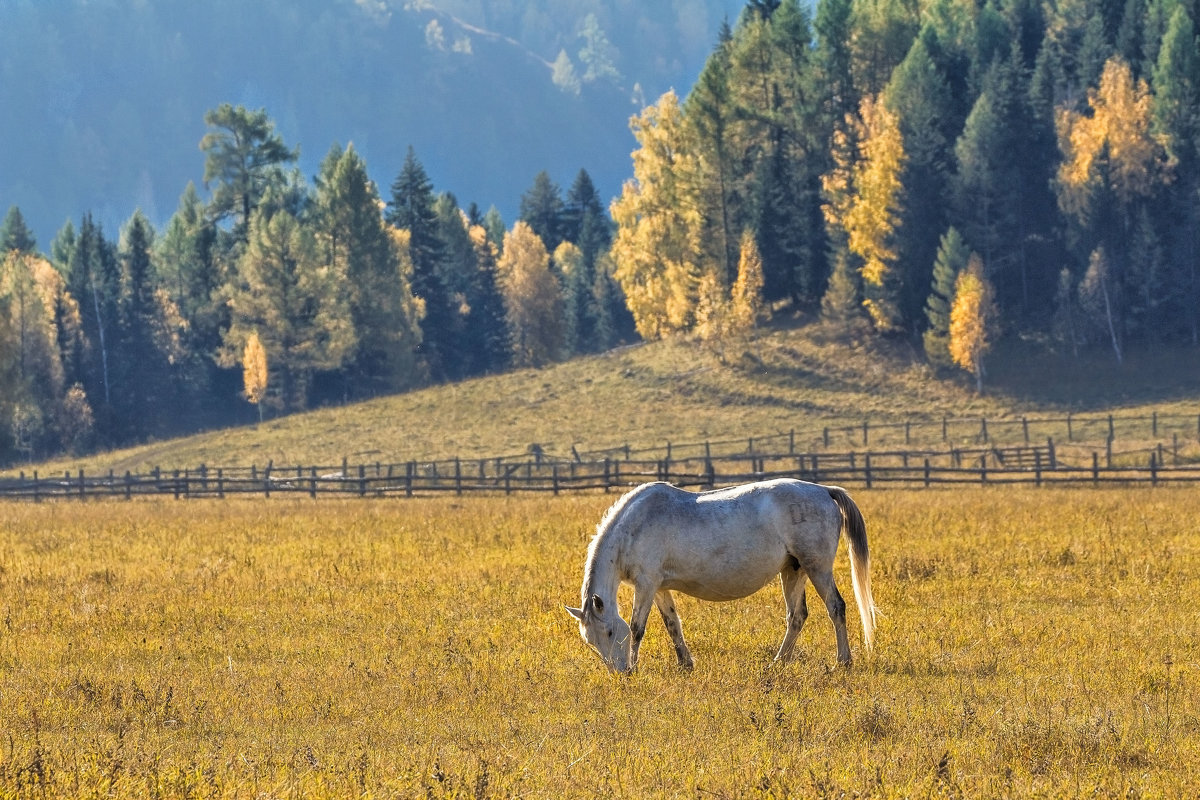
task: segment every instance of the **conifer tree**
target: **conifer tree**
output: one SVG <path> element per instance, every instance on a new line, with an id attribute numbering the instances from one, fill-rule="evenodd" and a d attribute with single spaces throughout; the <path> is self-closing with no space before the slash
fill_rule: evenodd
<path id="1" fill-rule="evenodd" d="M 234 232 L 240 240 L 245 241 L 248 222 L 268 186 L 282 177 L 282 166 L 295 161 L 299 154 L 285 145 L 265 109 L 251 110 L 226 103 L 205 113 L 204 122 L 210 129 L 200 142 L 200 148 L 206 155 L 204 177 L 205 185 L 214 189 L 210 210 L 215 219 L 235 218 Z"/>
<path id="2" fill-rule="evenodd" d="M 552 180 L 547 172 L 543 170 L 536 175 L 532 187 L 521 196 L 519 220 L 524 221 L 543 242 L 548 252 L 553 252 L 565 238 L 565 217 L 566 211 L 560 187 Z"/>
<path id="3" fill-rule="evenodd" d="M 344 149 L 335 145 L 326 157 L 318 176 L 314 204 L 319 243 L 327 263 L 346 276 L 349 308 L 356 344 L 344 367 L 346 395 L 360 397 L 377 395 L 413 385 L 420 377 L 415 352 L 420 341 L 419 319 L 408 276 L 402 269 L 399 254 L 381 216 L 379 194 L 367 174 L 365 163 L 351 145 Z"/>
<path id="4" fill-rule="evenodd" d="M 903 323 L 895 234 L 900 223 L 901 199 L 901 177 L 905 154 L 897 118 L 885 105 L 864 97 L 861 110 L 860 159 L 852 168 L 850 192 L 842 219 L 850 252 L 860 259 L 864 304 L 877 331 L 887 333 L 898 331 Z"/>
<path id="5" fill-rule="evenodd" d="M 228 289 L 233 320 L 220 355 L 223 365 L 234 368 L 239 362 L 250 334 L 257 332 L 272 367 L 276 390 L 267 400 L 287 412 L 306 409 L 312 378 L 316 372 L 338 370 L 355 348 L 355 334 L 345 291 L 346 275 L 321 257 L 313 233 L 288 212 L 282 211 L 269 215 L 259 210 L 251 220 L 249 244 L 238 264 L 238 279 Z"/>
<path id="6" fill-rule="evenodd" d="M 36 249 L 36 240 L 32 233 L 29 229 L 19 208 L 15 204 L 8 211 L 0 228 L 0 258 L 4 253 L 15 251 L 22 253 L 33 253 Z"/>
<path id="7" fill-rule="evenodd" d="M 954 299 L 951 311 L 949 338 L 949 351 L 954 363 L 974 376 L 978 393 L 983 391 L 984 359 L 993 342 L 998 315 L 994 300 L 994 290 L 984 274 L 983 262 L 973 254 L 966 269 L 960 273 L 955 283 Z"/>
<path id="8" fill-rule="evenodd" d="M 246 400 L 257 407 L 260 424 L 263 418 L 263 404 L 269 385 L 269 372 L 266 352 L 259 338 L 257 331 L 252 331 L 245 343 L 241 360 L 243 377 L 244 396 Z"/>
<path id="9" fill-rule="evenodd" d="M 929 324 L 923 336 L 924 350 L 929 361 L 936 366 L 950 366 L 954 363 L 949 350 L 951 305 L 955 295 L 955 283 L 960 272 L 967 267 L 971 255 L 965 242 L 955 227 L 951 227 L 942 237 L 937 258 L 934 265 L 932 288 L 926 302 L 925 313 Z"/>
<path id="10" fill-rule="evenodd" d="M 753 330 L 763 309 L 763 264 L 754 235 L 751 231 L 744 231 L 741 240 L 737 279 L 733 287 L 730 305 L 730 313 L 732 329 L 736 334 L 745 335 Z"/>
<path id="11" fill-rule="evenodd" d="M 412 265 L 411 285 L 413 294 L 424 303 L 421 350 L 432 378 L 442 380 L 459 375 L 463 361 L 456 349 L 461 321 L 458 309 L 442 276 L 445 245 L 440 236 L 432 183 L 410 146 L 401 171 L 393 184 L 386 219 L 393 226 L 409 232 L 409 255 Z"/>
<path id="12" fill-rule="evenodd" d="M 499 283 L 504 297 L 512 357 L 514 366 L 542 366 L 562 357 L 565 328 L 561 289 L 557 277 L 550 271 L 550 258 L 542 241 L 527 223 L 519 220 L 505 239 L 504 251 L 498 263 Z"/>
<path id="13" fill-rule="evenodd" d="M 672 90 L 631 120 L 631 127 L 640 147 L 632 153 L 634 177 L 624 183 L 621 195 L 612 205 L 612 215 L 618 227 L 612 250 L 617 277 L 640 336 L 650 340 L 688 329 L 693 323 L 693 312 L 700 266 L 698 234 L 700 222 L 689 181 L 695 173 L 695 163 L 684 145 L 681 112 L 677 97 Z"/>

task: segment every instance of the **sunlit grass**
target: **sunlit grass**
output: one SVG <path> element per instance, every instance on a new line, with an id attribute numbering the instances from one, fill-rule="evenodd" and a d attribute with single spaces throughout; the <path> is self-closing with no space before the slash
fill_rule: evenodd
<path id="1" fill-rule="evenodd" d="M 584 547 L 611 496 L 358 502 L 258 501 L 4 505 L 0 544 L 0 797 L 592 796 L 1191 796 L 1200 773 L 1194 598 L 1200 588 L 1200 508 L 1191 490 L 1119 491 L 856 492 L 869 524 L 881 621 L 876 651 L 864 655 L 859 631 L 850 629 L 856 664 L 835 670 L 832 627 L 815 598 L 797 662 L 783 668 L 770 662 L 784 630 L 777 587 L 730 605 L 679 600 L 697 666 L 692 675 L 678 673 L 662 624 L 652 620 L 636 676 L 612 678 L 584 645 L 562 605 L 577 601 Z M 844 547 L 836 573 L 851 604 Z"/>

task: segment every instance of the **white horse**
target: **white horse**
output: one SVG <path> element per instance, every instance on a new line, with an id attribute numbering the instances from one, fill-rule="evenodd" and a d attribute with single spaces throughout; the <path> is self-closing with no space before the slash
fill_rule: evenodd
<path id="1" fill-rule="evenodd" d="M 842 528 L 847 531 L 853 587 L 862 622 L 866 648 L 871 649 L 875 627 L 875 608 L 871 592 L 868 544 L 862 514 L 844 489 L 790 479 L 778 479 L 701 493 L 688 492 L 663 482 L 645 483 L 622 496 L 605 514 L 590 545 L 584 573 L 581 608 L 566 608 L 579 623 L 581 635 L 612 671 L 633 671 L 652 605 L 657 607 L 672 639 L 680 666 L 689 670 L 694 662 L 684 639 L 671 591 L 675 590 L 708 601 L 727 601 L 749 596 L 779 574 L 786 606 L 787 630 L 775 660 L 789 661 L 808 613 L 805 597 L 806 581 L 811 579 L 835 626 L 838 663 L 849 664 L 851 657 L 845 621 L 845 603 L 835 584 L 832 569 Z M 629 624 L 620 617 L 616 592 L 623 581 L 634 586 L 634 604 Z"/>

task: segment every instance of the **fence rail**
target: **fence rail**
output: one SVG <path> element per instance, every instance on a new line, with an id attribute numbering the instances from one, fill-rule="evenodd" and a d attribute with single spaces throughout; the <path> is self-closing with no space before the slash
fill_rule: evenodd
<path id="1" fill-rule="evenodd" d="M 795 477 L 816 482 L 868 487 L 923 487 L 1006 484 L 1017 485 L 1156 485 L 1200 482 L 1200 460 L 1182 459 L 1179 450 L 1161 445 L 1148 449 L 1149 457 L 1130 464 L 1131 453 L 1113 453 L 1110 440 L 1103 456 L 1099 450 L 1067 456 L 1050 438 L 1044 445 L 1027 446 L 799 453 L 782 450 L 721 455 L 673 456 L 655 459 L 610 458 L 584 460 L 578 452 L 570 459 L 549 458 L 538 452 L 520 461 L 510 458 L 360 465 L 275 467 L 217 468 L 95 475 L 67 472 L 60 476 L 24 476 L 0 480 L 0 498 L 39 500 L 59 498 L 132 498 L 155 495 L 182 498 L 289 495 L 363 497 L 530 493 L 611 492 L 656 479 L 694 488 L 709 488 L 777 477 Z"/>

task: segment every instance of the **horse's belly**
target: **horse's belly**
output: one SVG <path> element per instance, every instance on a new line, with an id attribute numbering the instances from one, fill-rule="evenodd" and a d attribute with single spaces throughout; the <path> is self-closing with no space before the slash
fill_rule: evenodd
<path id="1" fill-rule="evenodd" d="M 785 561 L 782 556 L 777 563 L 759 558 L 752 564 L 725 561 L 713 563 L 708 568 L 687 574 L 666 575 L 661 584 L 661 588 L 673 590 L 707 601 L 729 601 L 749 596 L 773 580 L 783 567 Z"/>

